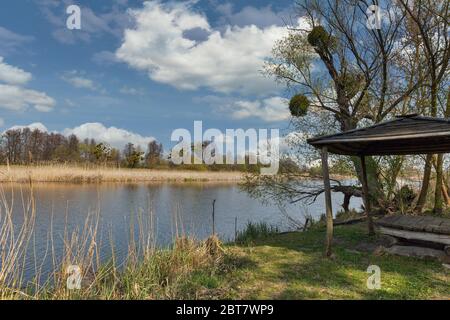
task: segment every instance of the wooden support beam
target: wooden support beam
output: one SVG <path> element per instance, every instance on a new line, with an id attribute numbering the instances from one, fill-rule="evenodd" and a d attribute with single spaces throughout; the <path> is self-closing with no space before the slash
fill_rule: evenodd
<path id="1" fill-rule="evenodd" d="M 365 156 L 360 156 L 362 169 L 362 179 L 363 197 L 364 205 L 367 217 L 368 223 L 368 230 L 370 235 L 371 235 L 375 234 L 372 216 L 371 213 L 371 206 L 369 196 L 369 191 L 367 174 L 367 170 Z"/>
<path id="2" fill-rule="evenodd" d="M 333 215 L 332 210 L 331 191 L 328 162 L 328 152 L 327 147 L 322 147 L 321 151 L 322 159 L 322 165 L 325 195 L 326 213 L 327 236 L 326 239 L 326 249 L 325 253 L 328 258 L 332 255 L 333 226 Z"/>

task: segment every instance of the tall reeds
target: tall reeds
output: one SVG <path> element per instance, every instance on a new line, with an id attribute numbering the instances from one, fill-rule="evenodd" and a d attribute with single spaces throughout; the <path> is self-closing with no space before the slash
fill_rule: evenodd
<path id="1" fill-rule="evenodd" d="M 15 196 L 13 191 L 10 199 L 8 199 L 2 185 L 0 185 L 0 288 L 11 288 L 6 291 L 0 290 L 0 299 L 6 295 L 18 295 L 23 294 L 19 289 L 22 282 L 24 274 L 23 272 L 26 261 L 26 252 L 33 233 L 35 221 L 35 201 L 32 195 L 26 199 L 21 189 L 20 193 L 23 216 L 21 225 L 17 228 L 13 218 Z M 32 192 L 32 185 L 30 182 L 30 189 Z"/>
<path id="2" fill-rule="evenodd" d="M 0 166 L 0 182 L 7 182 L 28 183 L 29 179 L 35 182 L 57 182 L 80 183 L 119 182 L 201 182 L 240 182 L 243 174 L 239 172 L 213 172 L 203 171 L 169 170 L 134 169 L 84 166 L 66 165 L 53 164 L 55 165 L 7 166 Z"/>

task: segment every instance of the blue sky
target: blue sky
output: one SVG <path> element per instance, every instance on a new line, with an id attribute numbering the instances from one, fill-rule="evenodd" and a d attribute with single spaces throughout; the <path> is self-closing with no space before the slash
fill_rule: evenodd
<path id="1" fill-rule="evenodd" d="M 285 98 L 289 97 L 285 89 L 261 74 L 262 64 L 274 42 L 285 34 L 284 20 L 289 19 L 294 1 L 228 1 L 204 0 L 184 2 L 115 0 L 109 1 L 4 0 L 0 4 L 0 131 L 14 126 L 30 124 L 53 131 L 76 134 L 82 137 L 94 137 L 118 146 L 127 139 L 137 143 L 144 143 L 150 136 L 170 147 L 170 133 L 177 128 L 192 129 L 194 120 L 202 120 L 204 127 L 224 130 L 228 128 L 287 128 L 289 120 Z M 65 9 L 73 3 L 81 7 L 81 30 L 67 30 Z"/>

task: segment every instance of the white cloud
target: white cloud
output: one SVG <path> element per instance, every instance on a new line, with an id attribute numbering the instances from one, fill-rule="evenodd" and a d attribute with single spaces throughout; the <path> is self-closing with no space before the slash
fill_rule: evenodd
<path id="1" fill-rule="evenodd" d="M 224 22 L 233 25 L 242 26 L 251 25 L 255 25 L 259 27 L 266 27 L 274 25 L 278 25 L 280 26 L 284 25 L 283 16 L 287 16 L 289 14 L 289 10 L 281 12 L 274 12 L 270 5 L 262 8 L 258 8 L 250 6 L 247 6 L 236 12 L 234 10 L 234 5 L 230 2 L 226 2 L 216 6 L 216 10 L 221 14 L 220 20 Z"/>
<path id="2" fill-rule="evenodd" d="M 73 128 L 66 128 L 60 133 L 66 136 L 73 134 L 77 136 L 80 140 L 89 139 L 94 139 L 98 142 L 102 142 L 107 143 L 113 147 L 121 149 L 128 143 L 131 142 L 136 146 L 140 146 L 145 151 L 149 142 L 150 142 L 156 139 L 153 137 L 146 137 L 136 133 L 115 127 L 106 127 L 100 123 L 86 123 Z M 8 130 L 14 130 L 28 128 L 31 130 L 37 129 L 43 132 L 49 132 L 48 128 L 43 123 L 38 122 L 27 125 L 18 125 L 10 127 Z M 56 133 L 58 131 L 52 131 Z"/>
<path id="3" fill-rule="evenodd" d="M 77 71 L 71 71 L 66 73 L 60 78 L 75 87 L 77 88 L 81 88 L 88 89 L 94 91 L 95 91 L 99 90 L 99 86 L 92 80 L 85 77 Z"/>
<path id="4" fill-rule="evenodd" d="M 100 65 L 109 65 L 120 62 L 120 60 L 116 57 L 115 53 L 108 51 L 102 51 L 95 53 L 92 58 L 92 60 L 96 63 Z"/>
<path id="5" fill-rule="evenodd" d="M 15 53 L 25 45 L 32 41 L 33 41 L 33 37 L 21 35 L 11 31 L 5 28 L 0 26 L 0 55 L 7 55 Z"/>
<path id="6" fill-rule="evenodd" d="M 79 104 L 84 105 L 89 105 L 93 107 L 109 107 L 121 104 L 122 100 L 106 95 L 88 95 L 80 98 L 80 100 Z"/>
<path id="7" fill-rule="evenodd" d="M 52 110 L 56 103 L 54 99 L 49 96 L 45 93 L 21 87 L 31 80 L 32 74 L 3 62 L 3 57 L 0 57 L 0 108 L 2 108 L 17 111 L 22 111 L 30 106 L 41 112 L 48 112 Z"/>
<path id="8" fill-rule="evenodd" d="M 0 82 L 17 85 L 23 85 L 30 81 L 32 77 L 31 73 L 29 73 L 19 68 L 10 65 L 3 62 L 4 58 L 0 56 Z"/>
<path id="9" fill-rule="evenodd" d="M 261 28 L 254 25 L 240 26 L 227 26 L 223 32 L 213 29 L 204 14 L 194 10 L 192 1 L 183 3 L 173 2 L 163 4 L 157 1 L 146 1 L 142 9 L 130 10 L 131 15 L 135 21 L 135 27 L 125 30 L 124 40 L 121 46 L 116 52 L 117 57 L 134 68 L 148 72 L 150 78 L 155 81 L 172 85 L 178 88 L 192 90 L 202 87 L 206 87 L 218 92 L 232 92 L 253 93 L 266 95 L 278 90 L 273 80 L 261 75 L 263 63 L 271 54 L 272 48 L 276 40 L 280 39 L 287 34 L 287 29 L 283 26 L 273 25 Z M 186 34 L 193 30 L 202 30 L 208 34 L 204 41 L 189 38 Z"/>
<path id="10" fill-rule="evenodd" d="M 130 142 L 140 147 L 145 151 L 148 143 L 155 139 L 152 137 L 147 137 L 122 129 L 114 127 L 106 127 L 100 123 L 86 123 L 71 129 L 64 129 L 63 134 L 67 136 L 71 134 L 75 134 L 79 139 L 94 139 L 100 142 L 105 142 L 116 148 L 122 149 L 126 144 Z"/>
<path id="11" fill-rule="evenodd" d="M 268 99 L 250 101 L 246 100 L 240 100 L 236 101 L 230 106 L 231 112 L 231 116 L 236 119 L 255 118 L 259 118 L 267 122 L 275 122 L 280 121 L 287 120 L 290 116 L 287 105 L 287 101 L 285 98 L 277 97 L 266 98 Z"/>
<path id="12" fill-rule="evenodd" d="M 250 118 L 262 120 L 266 122 L 275 122 L 289 119 L 290 115 L 288 107 L 288 100 L 278 96 L 274 96 L 263 99 L 250 100 L 242 99 L 237 99 L 233 97 L 209 95 L 203 97 L 195 98 L 194 101 L 201 104 L 204 103 L 211 107 L 216 109 L 218 112 L 238 120 Z"/>
<path id="13" fill-rule="evenodd" d="M 45 1 L 41 0 L 35 0 L 48 22 L 53 26 L 52 36 L 59 42 L 65 44 L 75 44 L 80 41 L 88 43 L 104 34 L 109 34 L 116 37 L 120 37 L 125 27 L 129 25 L 129 21 L 125 12 L 122 7 L 127 5 L 127 1 L 122 0 L 113 2 L 110 10 L 100 13 L 96 13 L 90 8 L 86 6 L 80 6 L 82 14 L 82 26 L 81 30 L 72 31 L 67 29 L 66 24 L 67 15 L 65 13 L 66 8 L 73 3 L 69 0 L 57 1 L 49 0 Z"/>
<path id="14" fill-rule="evenodd" d="M 126 86 L 125 86 L 120 89 L 120 93 L 127 95 L 135 95 L 133 96 L 143 95 L 144 93 L 144 91 L 142 89 L 138 89 Z"/>
<path id="15" fill-rule="evenodd" d="M 73 101 L 72 100 L 67 98 L 66 100 L 65 98 L 65 104 L 70 107 L 75 107 L 77 104 Z"/>
<path id="16" fill-rule="evenodd" d="M 56 103 L 54 99 L 50 97 L 45 93 L 20 87 L 11 85 L 6 85 L 0 84 L 0 108 L 5 108 L 11 110 L 17 111 L 21 111 L 25 109 L 30 106 L 34 107 L 37 110 L 43 112 L 48 112 L 52 110 Z"/>
<path id="17" fill-rule="evenodd" d="M 8 130 L 16 130 L 21 129 L 28 128 L 33 131 L 34 130 L 36 129 L 42 132 L 48 132 L 48 131 L 47 127 L 43 124 L 39 122 L 38 122 L 27 125 L 18 125 L 10 127 Z"/>

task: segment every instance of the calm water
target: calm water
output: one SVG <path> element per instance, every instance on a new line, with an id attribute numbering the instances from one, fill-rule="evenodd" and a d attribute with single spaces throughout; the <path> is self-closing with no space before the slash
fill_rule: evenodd
<path id="1" fill-rule="evenodd" d="M 118 259 L 123 259 L 127 251 L 133 228 L 136 239 L 139 233 L 137 225 L 146 225 L 141 234 L 152 234 L 156 245 L 162 247 L 169 245 L 176 234 L 184 234 L 200 239 L 206 238 L 212 232 L 212 202 L 215 198 L 215 230 L 223 240 L 234 240 L 235 222 L 237 217 L 237 229 L 242 230 L 247 222 L 264 222 L 277 226 L 282 230 L 288 230 L 293 227 L 277 206 L 263 205 L 257 200 L 250 198 L 235 185 L 203 183 L 205 184 L 111 184 L 89 185 L 51 184 L 34 185 L 34 192 L 36 203 L 36 218 L 35 233 L 29 247 L 29 258 L 26 264 L 27 278 L 32 277 L 37 266 L 42 265 L 43 274 L 52 269 L 52 250 L 58 258 L 63 254 L 63 239 L 77 229 L 81 231 L 88 215 L 99 222 L 97 242 L 101 259 L 106 260 L 111 257 L 111 243 L 114 243 L 114 252 Z M 299 205 L 288 207 L 285 211 L 293 218 L 303 222 L 305 212 L 317 217 L 324 212 L 323 197 L 319 197 L 315 204 L 308 206 Z M 23 221 L 22 193 L 24 198 L 29 197 L 25 186 L 15 186 L 14 191 L 14 223 L 19 227 Z M 336 194 L 333 199 L 334 211 L 338 210 L 343 198 Z M 353 199 L 352 207 L 360 207 L 360 199 Z M 5 190 L 9 200 L 11 197 L 11 190 Z"/>

